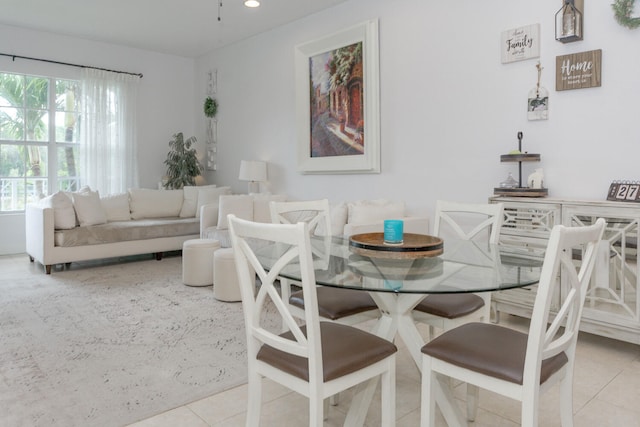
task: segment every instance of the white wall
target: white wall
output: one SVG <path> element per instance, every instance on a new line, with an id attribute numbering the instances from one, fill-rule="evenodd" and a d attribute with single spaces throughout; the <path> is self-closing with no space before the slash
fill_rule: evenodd
<path id="1" fill-rule="evenodd" d="M 156 53 L 7 26 L 0 25 L 0 52 L 139 73 L 145 76 L 140 80 L 138 119 L 138 138 L 139 178 L 141 187 L 156 188 L 166 168 L 163 164 L 168 150 L 168 143 L 174 133 L 182 131 L 189 136 L 194 135 L 194 59 Z M 0 57 L 0 70 L 66 78 L 79 78 L 79 68 L 44 63 L 4 57 Z M 0 215 L 0 254 L 24 252 L 24 215 Z"/>
<path id="2" fill-rule="evenodd" d="M 610 182 L 615 179 L 640 179 L 637 165 L 640 146 L 639 108 L 640 30 L 633 31 L 617 25 L 608 1 L 585 0 L 585 40 L 565 45 L 554 40 L 554 15 L 563 3 L 559 0 L 482 0 L 437 1 L 413 0 L 351 0 L 324 12 L 200 57 L 196 69 L 200 97 L 204 99 L 204 81 L 207 70 L 218 69 L 219 131 L 219 152 L 218 171 L 209 173 L 209 182 L 232 185 L 235 191 L 246 191 L 246 183 L 237 180 L 240 159 L 261 159 L 269 162 L 269 190 L 299 199 L 328 197 L 333 201 L 379 197 L 407 200 L 411 211 L 431 213 L 437 198 L 483 202 L 510 171 L 517 177 L 517 164 L 499 163 L 500 156 L 517 147 L 517 131 L 524 131 L 523 150 L 543 156 L 540 164 L 524 164 L 524 180 L 534 167 L 543 167 L 550 196 L 604 200 Z M 296 136 L 294 70 L 294 46 L 378 17 L 380 25 L 381 119 L 382 173 L 353 175 L 302 175 L 296 171 Z M 500 37 L 503 30 L 536 23 L 541 25 L 542 84 L 550 91 L 550 118 L 546 121 L 527 121 L 526 97 L 537 81 L 536 59 L 501 65 Z M 555 92 L 555 56 L 602 48 L 602 87 Z M 200 136 L 204 134 L 204 118 L 197 121 Z"/>
<path id="3" fill-rule="evenodd" d="M 0 51 L 143 73 L 139 108 L 140 176 L 142 187 L 154 187 L 163 173 L 168 140 L 178 130 L 204 141 L 204 117 L 202 113 L 207 70 L 218 69 L 219 131 L 218 171 L 208 173 L 207 182 L 230 185 L 238 192 L 246 191 L 246 183 L 237 180 L 240 159 L 261 159 L 269 161 L 269 190 L 299 199 L 328 197 L 333 201 L 380 197 L 407 201 L 412 212 L 431 214 L 436 199 L 441 198 L 483 202 L 510 171 L 516 174 L 517 165 L 499 163 L 499 156 L 517 147 L 516 132 L 524 131 L 524 150 L 542 154 L 542 163 L 524 166 L 525 177 L 535 166 L 544 168 L 550 196 L 596 199 L 604 199 L 609 183 L 615 179 L 640 179 L 637 165 L 640 137 L 636 99 L 640 99 L 640 48 L 640 30 L 631 31 L 616 24 L 608 1 L 585 0 L 585 40 L 564 45 L 554 40 L 554 15 L 563 3 L 559 0 L 461 0 L 454 2 L 426 0 L 352 0 L 321 13 L 208 54 L 195 62 L 188 59 L 0 25 Z M 382 173 L 354 175 L 302 175 L 297 172 L 293 47 L 376 17 L 380 23 L 381 119 Z M 526 96 L 537 80 L 536 59 L 504 65 L 500 63 L 500 34 L 504 30 L 535 23 L 541 23 L 543 84 L 550 92 L 550 120 L 529 122 L 526 117 Z M 603 49 L 602 88 L 555 92 L 555 56 L 595 49 Z M 0 254 L 23 251 L 23 215 L 0 216 Z M 0 70 L 68 76 L 76 69 L 0 57 Z"/>

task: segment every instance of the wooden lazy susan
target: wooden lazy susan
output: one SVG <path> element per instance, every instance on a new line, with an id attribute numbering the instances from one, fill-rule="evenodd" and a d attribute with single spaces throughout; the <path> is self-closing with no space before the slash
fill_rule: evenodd
<path id="1" fill-rule="evenodd" d="M 404 233 L 403 238 L 403 244 L 384 244 L 384 233 L 380 232 L 374 233 L 367 233 L 352 235 L 349 240 L 350 248 L 354 253 L 365 256 L 376 258 L 399 259 L 413 259 L 427 257 L 433 257 L 442 254 L 443 250 L 443 240 L 438 237 L 428 235 L 409 233 Z"/>

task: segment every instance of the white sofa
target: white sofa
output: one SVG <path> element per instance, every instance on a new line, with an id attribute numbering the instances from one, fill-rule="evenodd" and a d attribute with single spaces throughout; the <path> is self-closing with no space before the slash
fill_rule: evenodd
<path id="1" fill-rule="evenodd" d="M 385 219 L 402 219 L 404 224 L 403 231 L 407 233 L 429 234 L 429 221 L 428 217 L 409 214 L 403 201 L 392 201 L 384 199 L 375 199 L 373 200 L 361 200 L 343 203 L 331 206 L 331 212 L 332 234 L 347 237 L 353 235 L 362 233 L 383 232 L 383 224 Z"/>
<path id="2" fill-rule="evenodd" d="M 347 237 L 358 233 L 383 232 L 383 223 L 385 219 L 402 219 L 404 223 L 404 232 L 425 234 L 429 233 L 429 221 L 428 217 L 407 215 L 405 203 L 383 199 L 375 200 L 361 200 L 349 202 L 334 203 L 330 206 L 331 216 L 331 235 Z M 203 206 L 200 218 L 200 226 L 201 238 L 215 239 L 220 241 L 222 247 L 231 247 L 226 217 L 230 212 L 244 219 L 262 222 L 270 222 L 270 214 L 268 204 L 272 201 L 285 201 L 285 196 L 277 195 L 225 195 L 221 196 L 218 203 L 214 203 Z M 325 231 L 319 227 L 315 233 L 324 235 Z"/>
<path id="3" fill-rule="evenodd" d="M 219 242 L 222 248 L 216 251 L 214 257 L 214 294 L 222 289 L 236 296 L 222 299 L 228 301 L 239 301 L 239 295 L 234 262 L 220 262 L 224 258 L 229 261 L 231 244 L 228 227 L 227 215 L 232 214 L 244 219 L 259 222 L 271 223 L 271 218 L 269 204 L 273 201 L 285 201 L 286 197 L 282 195 L 258 194 L 249 195 L 221 195 L 216 203 L 206 204 L 202 206 L 200 214 L 200 237 L 204 239 L 213 239 Z M 369 232 L 383 231 L 383 223 L 385 219 L 403 219 L 406 232 L 421 233 L 427 234 L 429 227 L 428 218 L 422 217 L 406 216 L 404 202 L 393 202 L 385 200 L 363 201 L 336 204 L 330 207 L 331 219 L 331 235 L 348 237 L 353 234 Z M 320 226 L 314 232 L 319 235 L 326 235 L 327 231 Z"/>
<path id="4" fill-rule="evenodd" d="M 149 253 L 160 259 L 164 251 L 181 250 L 184 241 L 200 236 L 199 214 L 201 206 L 218 200 L 219 195 L 231 193 L 229 187 L 202 186 L 198 187 L 186 187 L 182 190 L 131 189 L 126 193 L 103 197 L 87 188 L 75 193 L 59 192 L 42 199 L 39 203 L 27 206 L 25 215 L 26 229 L 26 251 L 32 262 L 37 261 L 45 266 L 46 273 L 50 274 L 53 265 L 88 260 Z"/>

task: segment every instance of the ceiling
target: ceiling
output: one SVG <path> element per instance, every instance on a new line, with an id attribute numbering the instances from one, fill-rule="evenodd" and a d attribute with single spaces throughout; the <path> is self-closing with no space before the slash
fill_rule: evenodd
<path id="1" fill-rule="evenodd" d="M 3 0 L 0 24 L 15 26 L 67 35 L 91 40 L 111 43 L 187 57 L 197 57 L 218 48 L 272 29 L 348 0 L 261 0 L 262 6 L 253 9 L 245 7 L 242 0 L 47 0 Z"/>

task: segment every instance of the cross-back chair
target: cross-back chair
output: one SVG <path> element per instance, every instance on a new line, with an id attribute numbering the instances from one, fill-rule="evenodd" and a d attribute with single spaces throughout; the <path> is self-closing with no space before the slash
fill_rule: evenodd
<path id="1" fill-rule="evenodd" d="M 462 203 L 447 201 L 437 200 L 434 220 L 434 234 L 443 238 L 446 246 L 446 236 L 452 236 L 460 239 L 477 241 L 481 244 L 497 244 L 503 217 L 503 203 L 489 204 Z M 434 294 L 426 297 L 414 308 L 413 315 L 415 321 L 429 324 L 430 337 L 434 337 L 435 327 L 443 330 L 447 330 L 464 323 L 475 320 L 488 322 L 490 317 L 490 294 L 458 293 Z"/>
<path id="2" fill-rule="evenodd" d="M 323 400 L 353 386 L 378 376 L 382 377 L 382 424 L 391 426 L 395 425 L 395 356 L 397 349 L 391 342 L 356 328 L 331 322 L 319 322 L 315 277 L 307 224 L 278 224 L 258 223 L 244 220 L 229 215 L 229 227 L 241 292 L 247 338 L 248 376 L 249 395 L 246 426 L 258 426 L 260 422 L 261 392 L 262 377 L 266 377 L 309 398 L 309 426 L 323 426 Z M 304 325 L 300 326 L 274 284 L 284 268 L 300 268 L 301 285 L 305 300 Z M 265 311 L 272 305 L 288 329 L 285 333 L 272 332 L 265 324 Z M 269 257 L 269 271 L 265 270 L 252 246 L 261 251 L 275 250 Z M 261 284 L 257 291 L 252 279 L 256 273 Z M 351 403 L 358 409 L 359 397 L 359 393 Z"/>
<path id="3" fill-rule="evenodd" d="M 598 252 L 596 248 L 603 234 L 605 222 L 601 217 L 594 225 L 583 227 L 555 226 L 552 230 L 544 260 L 528 333 L 524 333 L 498 325 L 476 322 L 463 325 L 446 332 L 431 341 L 422 348 L 422 396 L 421 427 L 434 426 L 436 402 L 450 424 L 467 425 L 456 410 L 447 378 L 454 378 L 467 384 L 467 419 L 475 419 L 480 387 L 521 402 L 521 426 L 532 427 L 538 425 L 538 406 L 540 395 L 556 383 L 560 384 L 560 407 L 562 427 L 573 426 L 572 383 L 578 330 L 588 286 Z M 551 303 L 555 287 L 559 286 L 557 278 L 560 271 L 563 276 L 562 282 L 567 284 L 566 292 L 562 292 L 563 299 L 556 314 L 551 312 Z M 582 254 L 579 266 L 575 264 L 573 253 L 577 248 Z"/>
<path id="4" fill-rule="evenodd" d="M 330 287 L 317 287 L 317 296 L 319 313 L 321 318 L 351 325 L 379 317 L 379 310 L 374 301 L 368 293 L 356 290 Z M 310 234 L 321 234 L 325 237 L 322 247 L 314 251 L 317 263 L 330 256 L 330 230 L 331 230 L 329 201 L 325 199 L 320 200 L 277 202 L 270 202 L 271 217 L 272 222 L 285 224 L 289 223 L 306 222 Z M 283 300 L 288 302 L 290 311 L 298 317 L 302 317 L 304 313 L 304 295 L 302 291 L 292 291 L 292 284 L 296 283 L 281 276 L 280 281 Z"/>

